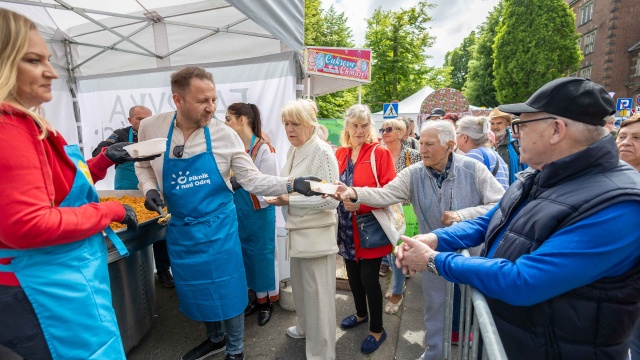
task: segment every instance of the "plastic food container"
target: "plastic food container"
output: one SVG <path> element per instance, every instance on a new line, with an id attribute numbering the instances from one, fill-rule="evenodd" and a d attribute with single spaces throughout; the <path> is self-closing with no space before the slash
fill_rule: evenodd
<path id="1" fill-rule="evenodd" d="M 332 184 L 315 181 L 307 180 L 310 184 L 311 190 L 312 190 L 319 193 L 330 194 L 335 194 L 339 187 L 339 185 Z"/>
<path id="2" fill-rule="evenodd" d="M 166 144 L 167 138 L 157 138 L 129 145 L 123 148 L 129 153 L 129 155 L 133 158 L 147 157 L 150 156 L 159 155 L 165 152 L 166 148 Z"/>

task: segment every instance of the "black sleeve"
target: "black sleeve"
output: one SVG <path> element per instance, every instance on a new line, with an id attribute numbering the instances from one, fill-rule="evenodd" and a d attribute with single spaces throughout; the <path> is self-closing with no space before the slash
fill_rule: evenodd
<path id="1" fill-rule="evenodd" d="M 93 150 L 92 155 L 93 157 L 97 156 L 101 152 L 103 148 L 107 147 L 116 143 L 128 141 L 128 128 L 121 128 L 123 129 L 118 129 L 105 140 L 101 142 L 97 145 L 96 149 Z"/>

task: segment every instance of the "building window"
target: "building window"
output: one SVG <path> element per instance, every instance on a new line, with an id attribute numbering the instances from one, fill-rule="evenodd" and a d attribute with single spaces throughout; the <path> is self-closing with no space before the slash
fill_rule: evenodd
<path id="1" fill-rule="evenodd" d="M 589 68 L 585 68 L 580 71 L 580 77 L 585 78 L 591 78 L 591 67 L 587 67 Z"/>
<path id="2" fill-rule="evenodd" d="M 640 53 L 638 53 L 637 58 L 636 69 L 635 74 L 636 76 L 640 76 Z"/>
<path id="3" fill-rule="evenodd" d="M 593 16 L 594 3 L 593 0 L 592 0 L 583 5 L 580 9 L 579 20 L 579 26 L 583 25 L 588 22 L 592 20 Z"/>
<path id="4" fill-rule="evenodd" d="M 594 52 L 595 38 L 596 33 L 597 32 L 593 31 L 585 35 L 584 48 L 584 53 L 585 55 Z"/>

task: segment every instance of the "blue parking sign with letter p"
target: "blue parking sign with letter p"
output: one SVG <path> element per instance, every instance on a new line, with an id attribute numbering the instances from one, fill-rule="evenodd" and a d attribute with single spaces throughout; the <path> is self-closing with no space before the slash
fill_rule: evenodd
<path id="1" fill-rule="evenodd" d="M 624 110 L 629 110 L 632 108 L 633 102 L 633 98 L 618 98 L 617 101 L 616 105 L 616 109 L 617 111 Z"/>

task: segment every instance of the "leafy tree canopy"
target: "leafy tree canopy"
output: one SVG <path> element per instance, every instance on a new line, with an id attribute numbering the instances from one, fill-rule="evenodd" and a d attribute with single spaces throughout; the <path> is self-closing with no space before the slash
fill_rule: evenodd
<path id="1" fill-rule="evenodd" d="M 416 92 L 426 85 L 428 80 L 441 81 L 447 72 L 426 65 L 426 61 L 429 57 L 426 53 L 427 49 L 432 46 L 435 38 L 429 34 L 427 24 L 432 20 L 427 11 L 435 6 L 425 1 L 421 1 L 416 5 L 408 9 L 388 10 L 376 9 L 371 17 L 367 21 L 367 31 L 365 37 L 365 47 L 371 48 L 373 52 L 372 75 L 372 82 L 366 86 L 365 102 L 371 105 L 372 111 L 378 111 L 382 109 L 382 104 L 394 100 L 400 100 Z"/>
<path id="2" fill-rule="evenodd" d="M 472 56 L 469 62 L 468 76 L 463 92 L 471 104 L 478 106 L 495 107 L 499 104 L 496 98 L 496 91 L 494 83 L 493 65 L 494 61 L 493 52 L 493 45 L 504 7 L 503 1 L 500 1 L 489 14 L 486 21 L 478 28 L 478 36 Z"/>
<path id="3" fill-rule="evenodd" d="M 575 15 L 564 0 L 506 0 L 503 16 L 498 27 L 497 35 L 493 47 L 495 60 L 493 66 L 495 78 L 494 84 L 497 91 L 497 100 L 501 103 L 522 102 L 548 81 L 561 77 L 570 72 L 576 71 L 579 66 L 582 55 L 577 43 L 579 35 L 575 33 Z"/>
<path id="4" fill-rule="evenodd" d="M 451 67 L 451 82 L 448 86 L 462 91 L 468 77 L 468 66 L 473 53 L 476 41 L 476 34 L 473 30 L 463 41 L 460 46 L 451 51 L 446 53 L 444 65 L 446 67 Z"/>

